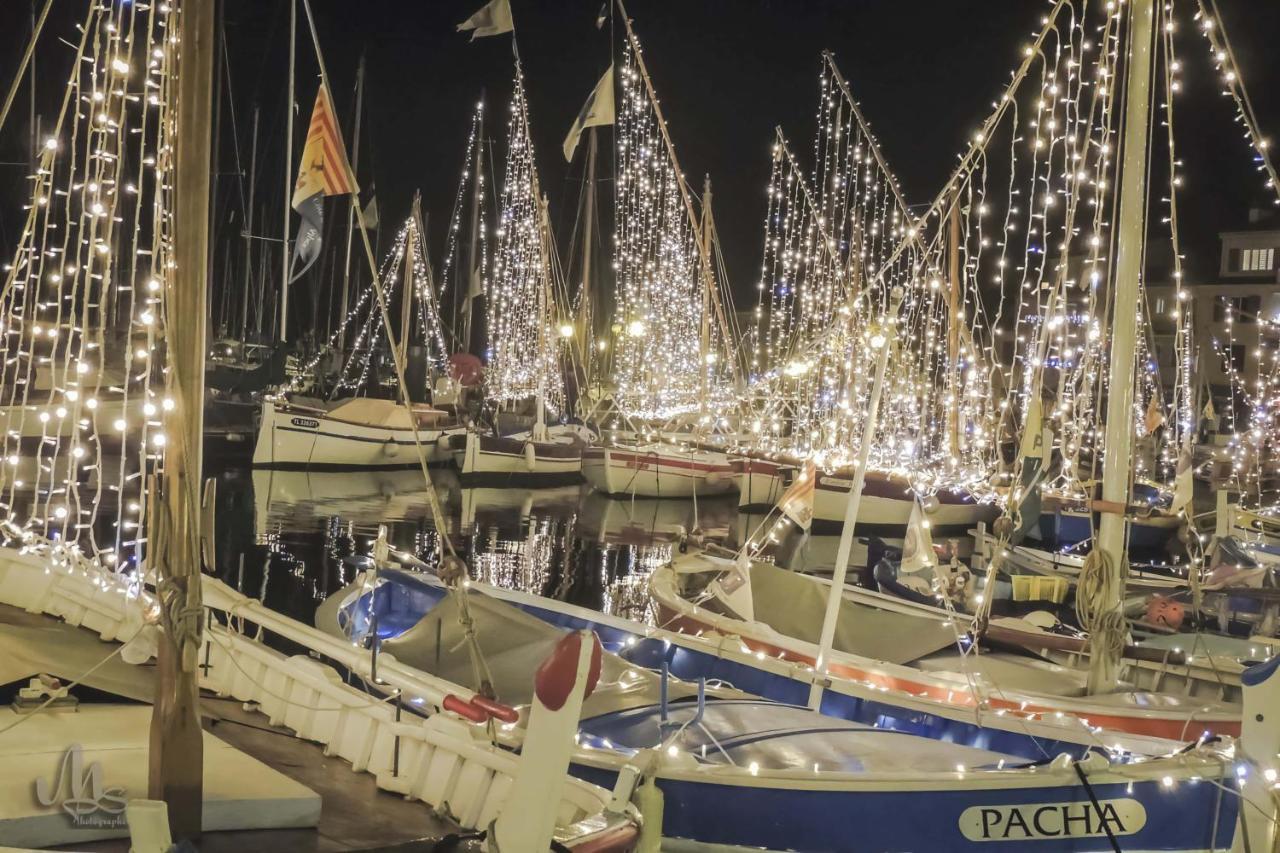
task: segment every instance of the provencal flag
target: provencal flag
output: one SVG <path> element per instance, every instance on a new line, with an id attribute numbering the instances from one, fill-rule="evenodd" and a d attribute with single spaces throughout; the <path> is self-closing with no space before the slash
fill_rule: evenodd
<path id="1" fill-rule="evenodd" d="M 472 39 L 503 34 L 513 30 L 513 20 L 508 0 L 492 0 L 465 21 L 457 26 L 457 32 L 473 30 Z"/>
<path id="2" fill-rule="evenodd" d="M 291 204 L 302 220 L 295 243 L 291 269 L 290 281 L 296 280 L 315 262 L 321 251 L 323 216 L 323 197 L 350 194 L 353 190 L 347 157 L 330 96 L 325 86 L 320 84 L 303 151 Z"/>
<path id="3" fill-rule="evenodd" d="M 613 65 L 611 64 L 597 84 L 580 111 L 563 144 L 563 152 L 566 160 L 571 162 L 582 133 L 587 127 L 611 125 L 615 122 L 615 104 L 613 80 Z"/>
<path id="4" fill-rule="evenodd" d="M 816 484 L 816 468 L 811 461 L 806 463 L 779 501 L 778 506 L 782 513 L 803 530 L 809 531 L 814 513 L 814 503 Z"/>

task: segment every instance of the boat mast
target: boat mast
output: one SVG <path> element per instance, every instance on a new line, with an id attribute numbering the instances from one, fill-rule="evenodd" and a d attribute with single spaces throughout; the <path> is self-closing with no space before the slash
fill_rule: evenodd
<path id="1" fill-rule="evenodd" d="M 1112 316 L 1101 500 L 1092 507 L 1102 515 L 1091 559 L 1102 576 L 1091 601 L 1089 693 L 1113 690 L 1117 682 L 1125 629 L 1123 601 L 1128 570 L 1126 555 L 1126 511 L 1130 495 L 1131 459 L 1140 286 L 1145 251 L 1146 178 L 1149 129 L 1149 97 L 1153 67 L 1154 0 L 1134 0 L 1129 4 L 1130 26 L 1124 126 L 1122 142 L 1119 211 Z"/>
<path id="2" fill-rule="evenodd" d="M 820 708 L 823 692 L 824 669 L 831 654 L 851 551 L 853 536 L 873 440 L 874 440 L 887 365 L 894 339 L 897 316 L 905 293 L 901 286 L 895 286 L 891 292 L 889 309 L 884 317 L 879 335 L 880 349 L 859 448 L 859 457 L 854 467 L 851 487 L 846 504 L 843 525 L 821 630 L 818 653 L 814 665 L 815 675 L 809 694 L 809 707 L 816 711 Z M 873 347 L 877 338 L 872 338 Z"/>
<path id="3" fill-rule="evenodd" d="M 588 152 L 586 168 L 586 182 L 583 212 L 584 220 L 583 242 L 578 327 L 581 338 L 579 348 L 582 358 L 584 373 L 588 362 L 589 346 L 594 338 L 593 318 L 595 313 L 590 310 L 592 259 L 596 194 L 597 139 L 596 126 L 592 126 L 588 131 Z"/>
<path id="4" fill-rule="evenodd" d="M 551 293 L 550 236 L 548 204 L 546 195 L 539 197 L 540 213 L 540 244 L 541 248 L 542 286 L 539 290 L 540 305 L 539 318 L 538 359 L 535 426 L 532 435 L 533 441 L 546 441 L 545 407 L 546 381 L 546 371 L 548 363 L 548 326 L 551 321 L 549 313 L 552 302 Z M 536 188 L 536 168 L 535 170 L 535 190 Z"/>
<path id="5" fill-rule="evenodd" d="M 415 292 L 414 271 L 417 243 L 420 238 L 417 227 L 420 199 L 419 193 L 415 193 L 412 209 L 413 213 L 410 220 L 403 258 L 403 281 L 401 297 L 400 331 L 396 345 L 399 347 L 401 362 L 407 361 L 409 352 L 410 332 L 410 323 Z"/>
<path id="6" fill-rule="evenodd" d="M 283 203 L 281 289 L 279 321 L 279 342 L 287 342 L 287 318 L 290 262 L 289 237 L 292 186 L 293 182 L 291 171 L 292 150 L 294 131 L 295 66 L 296 30 L 296 0 L 287 0 L 290 10 L 287 99 L 286 136 L 284 155 L 284 194 Z"/>
<path id="7" fill-rule="evenodd" d="M 699 346 L 699 359 L 701 382 L 700 395 L 702 416 L 706 418 L 709 388 L 710 346 L 710 305 L 711 287 L 704 287 L 702 293 L 702 304 Z M 712 197 L 711 180 L 709 174 L 704 176 L 704 189 L 702 205 L 701 240 L 700 252 L 704 270 L 710 270 L 711 242 L 711 207 Z"/>
<path id="8" fill-rule="evenodd" d="M 947 265 L 949 281 L 948 322 L 948 372 L 953 398 L 947 412 L 948 422 L 948 449 L 952 464 L 958 464 L 960 451 L 959 421 L 961 377 L 959 361 L 960 337 L 960 301 L 961 291 L 960 246 L 961 236 L 959 198 L 959 188 L 951 207 L 949 219 L 948 260 Z"/>
<path id="9" fill-rule="evenodd" d="M 480 115 L 476 141 L 476 155 L 474 167 L 472 203 L 466 281 L 466 293 L 462 301 L 463 311 L 463 332 L 458 348 L 464 352 L 471 352 L 472 324 L 474 309 L 473 299 L 475 288 L 475 280 L 480 277 L 478 251 L 480 239 L 480 214 L 483 198 L 483 185 L 482 181 L 484 145 L 484 116 L 483 109 L 484 95 L 482 91 Z"/>
<path id="10" fill-rule="evenodd" d="M 644 60 L 641 48 L 622 0 L 615 0 L 624 25 L 627 38 L 636 60 L 636 66 L 645 85 L 667 153 L 671 161 L 690 224 L 696 226 L 698 222 L 684 174 L 680 167 L 662 110 Z M 726 343 L 732 339 L 723 309 L 715 291 L 715 280 L 711 269 L 709 256 L 699 252 L 701 275 L 704 287 L 708 292 L 708 298 L 715 311 L 722 336 Z"/>
<path id="11" fill-rule="evenodd" d="M 340 354 L 345 351 L 346 323 L 345 319 L 347 314 L 351 273 L 351 257 L 354 232 L 354 208 L 360 200 L 353 194 L 348 211 L 347 234 L 343 273 L 343 279 L 338 314 L 340 324 L 337 348 Z M 352 149 L 352 170 L 358 172 L 361 121 L 365 71 L 365 53 L 362 51 L 357 70 L 354 125 Z"/>
<path id="12" fill-rule="evenodd" d="M 198 660 L 202 637 L 201 540 L 201 463 L 211 175 L 213 63 L 215 48 L 215 0 L 184 0 L 181 6 L 175 192 L 174 267 L 167 294 L 170 393 L 177 405 L 164 418 L 169 439 L 161 473 L 152 481 L 159 491 L 151 505 L 152 568 L 156 570 L 161 630 L 158 642 L 156 690 L 150 732 L 148 797 L 167 802 L 171 832 L 177 838 L 198 838 L 202 827 L 203 783 L 203 746 L 199 712 Z"/>
<path id="13" fill-rule="evenodd" d="M 254 104 L 252 129 L 248 197 L 246 217 L 245 252 L 245 279 L 243 286 L 241 311 L 242 323 L 241 338 L 242 342 L 248 339 L 249 319 L 249 299 L 253 274 L 252 265 L 253 247 L 254 205 L 256 182 L 256 160 L 257 156 L 260 112 L 258 104 Z"/>

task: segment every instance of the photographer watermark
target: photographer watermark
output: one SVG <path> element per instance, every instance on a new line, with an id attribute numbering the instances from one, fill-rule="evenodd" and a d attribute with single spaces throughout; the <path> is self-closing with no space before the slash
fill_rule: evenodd
<path id="1" fill-rule="evenodd" d="M 74 826 L 100 828 L 123 828 L 127 826 L 125 811 L 127 800 L 123 786 L 106 786 L 101 764 L 95 761 L 85 764 L 82 745 L 72 743 L 62 755 L 51 781 L 44 777 L 36 778 L 34 785 L 36 801 L 43 806 L 59 806 L 68 814 Z"/>

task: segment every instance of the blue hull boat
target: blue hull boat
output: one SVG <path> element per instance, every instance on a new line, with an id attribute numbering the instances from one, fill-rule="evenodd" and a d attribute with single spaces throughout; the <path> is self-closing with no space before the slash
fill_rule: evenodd
<path id="1" fill-rule="evenodd" d="M 1017 841 L 1047 852 L 1109 850 L 1115 840 L 1126 850 L 1218 850 L 1229 846 L 1236 828 L 1237 798 L 1212 783 L 1230 784 L 1218 749 L 1201 745 L 1174 757 L 1133 761 L 1078 749 L 1056 756 L 1039 745 L 1034 763 L 994 747 L 1003 735 L 882 705 L 866 722 L 819 715 L 806 708 L 766 700 L 751 695 L 755 684 L 785 685 L 788 681 L 759 670 L 699 652 L 619 626 L 628 624 L 599 614 L 593 621 L 554 602 L 517 608 L 480 593 L 473 583 L 467 593 L 469 619 L 501 701 L 518 706 L 521 698 L 506 695 L 504 668 L 532 655 L 546 632 L 557 638 L 561 628 L 592 627 L 608 649 L 602 685 L 584 708 L 572 774 L 608 786 L 627 765 L 640 767 L 661 793 L 663 850 L 981 850 L 993 840 Z M 358 642 L 377 642 L 402 663 L 455 680 L 468 668 L 457 657 L 455 596 L 436 577 L 385 568 L 362 576 L 322 608 L 321 627 Z M 669 672 L 701 678 L 730 676 L 735 688 L 702 689 L 639 668 L 664 665 Z M 807 692 L 807 686 L 793 680 L 787 693 Z"/>

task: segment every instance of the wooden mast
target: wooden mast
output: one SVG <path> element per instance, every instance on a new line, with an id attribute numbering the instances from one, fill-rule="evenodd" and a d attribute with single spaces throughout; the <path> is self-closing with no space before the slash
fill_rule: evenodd
<path id="1" fill-rule="evenodd" d="M 159 489 L 151 503 L 151 541 L 162 627 L 158 643 L 156 689 L 150 734 L 148 797 L 167 802 L 171 831 L 175 838 L 196 838 L 201 832 L 203 789 L 202 734 L 199 717 L 198 663 L 202 632 L 200 497 L 210 195 L 212 79 L 215 44 L 215 0 L 184 0 L 181 6 L 175 192 L 174 271 L 168 283 L 167 310 L 170 324 L 167 340 L 170 391 L 177 405 L 164 417 L 168 440 L 162 473 L 152 481 Z"/>
<path id="2" fill-rule="evenodd" d="M 479 126 L 477 131 L 475 167 L 470 224 L 470 240 L 466 276 L 466 294 L 462 301 L 463 315 L 462 319 L 463 333 L 458 343 L 461 351 L 471 353 L 472 343 L 472 328 L 474 309 L 474 295 L 476 279 L 482 277 L 479 270 L 478 248 L 480 240 L 480 214 L 483 198 L 483 186 L 482 182 L 484 145 L 484 115 L 483 108 L 484 96 L 482 91 Z"/>
<path id="3" fill-rule="evenodd" d="M 241 313 L 242 324 L 241 341 L 247 340 L 249 325 L 249 299 L 252 281 L 254 206 L 256 183 L 256 163 L 257 157 L 260 113 L 259 106 L 255 102 L 254 107 L 252 128 L 248 199 L 246 214 L 245 257 L 245 279 L 242 283 L 243 287 Z"/>
<path id="4" fill-rule="evenodd" d="M 1130 27 L 1121 164 L 1116 263 L 1114 268 L 1111 345 L 1107 399 L 1102 481 L 1101 520 L 1091 560 L 1098 560 L 1101 576 L 1097 594 L 1091 602 L 1089 693 L 1110 692 L 1117 684 L 1126 628 L 1123 606 L 1128 570 L 1126 554 L 1126 509 L 1129 503 L 1134 420 L 1133 411 L 1140 288 L 1145 252 L 1146 222 L 1146 181 L 1150 102 L 1149 97 L 1153 67 L 1154 0 L 1131 0 L 1129 7 Z"/>
<path id="5" fill-rule="evenodd" d="M 702 293 L 702 308 L 700 321 L 699 362 L 701 382 L 700 387 L 701 409 L 703 416 L 707 414 L 707 403 L 709 388 L 710 346 L 710 307 L 711 287 L 704 287 Z M 711 207 L 712 197 L 711 180 L 709 174 L 704 176 L 704 191 L 702 205 L 701 240 L 700 251 L 704 270 L 710 270 L 711 242 Z"/>
<path id="6" fill-rule="evenodd" d="M 354 207 L 360 203 L 357 195 L 352 195 L 348 211 L 347 232 L 341 298 L 338 309 L 339 329 L 337 350 L 340 355 L 345 352 L 346 326 L 346 317 L 348 309 L 351 272 L 351 258 L 355 219 Z M 352 151 L 352 171 L 358 171 L 361 122 L 366 60 L 362 50 L 357 72 L 354 125 Z"/>
<path id="7" fill-rule="evenodd" d="M 958 190 L 957 196 L 951 207 L 949 219 L 948 258 L 947 266 L 949 282 L 948 319 L 947 335 L 948 347 L 948 374 L 954 398 L 948 409 L 948 444 L 952 464 L 958 464 L 960 449 L 959 411 L 960 407 L 961 372 L 959 359 L 960 341 L 960 302 L 962 278 L 960 268 L 960 247 L 961 235 Z"/>
<path id="8" fill-rule="evenodd" d="M 419 194 L 415 193 L 413 204 L 413 212 L 407 236 L 403 261 L 403 284 L 401 298 L 400 332 L 396 344 L 399 348 L 402 361 L 408 360 L 412 309 L 415 296 L 414 261 L 420 236 L 417 232 L 418 213 L 420 200 Z"/>
<path id="9" fill-rule="evenodd" d="M 288 0 L 290 11 L 287 98 L 286 137 L 284 160 L 284 192 L 283 205 L 281 287 L 279 322 L 279 342 L 287 342 L 287 326 L 290 261 L 289 236 L 291 197 L 293 189 L 292 168 L 291 164 L 294 129 L 295 74 L 296 22 L 296 0 Z"/>
<path id="10" fill-rule="evenodd" d="M 625 31 L 635 57 L 637 68 L 644 82 L 664 144 L 675 171 L 676 183 L 680 191 L 690 225 L 696 227 L 700 219 L 696 215 L 685 177 L 680 167 L 670 135 L 638 41 L 622 0 L 615 0 L 624 23 Z M 710 264 L 710 259 L 699 252 L 701 272 L 704 286 L 708 291 L 710 302 L 714 308 L 723 338 L 727 345 L 732 339 L 722 305 L 715 290 L 715 279 Z"/>
<path id="11" fill-rule="evenodd" d="M 596 190 L 596 176 L 598 143 L 596 127 L 592 126 L 588 131 L 588 152 L 585 176 L 585 194 L 583 212 L 584 222 L 580 296 L 579 301 L 578 331 L 581 336 L 579 347 L 584 374 L 589 361 L 589 347 L 594 338 L 594 328 L 593 319 L 596 313 L 591 310 L 590 302 L 592 291 L 591 282 Z"/>

